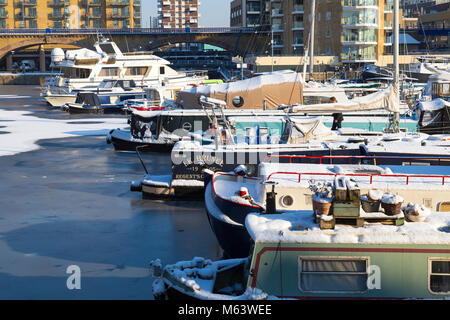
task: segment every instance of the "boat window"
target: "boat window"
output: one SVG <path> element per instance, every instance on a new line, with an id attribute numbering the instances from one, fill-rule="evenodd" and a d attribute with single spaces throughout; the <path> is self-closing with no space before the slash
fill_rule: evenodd
<path id="1" fill-rule="evenodd" d="M 61 70 L 61 72 L 65 78 L 81 78 L 83 79 L 88 78 L 91 73 L 91 69 L 77 68 L 70 68 L 62 67 Z"/>
<path id="2" fill-rule="evenodd" d="M 160 100 L 160 95 L 158 91 L 156 90 L 148 90 L 146 95 L 148 100 L 154 102 L 159 102 Z"/>
<path id="3" fill-rule="evenodd" d="M 145 75 L 147 72 L 148 68 L 146 67 L 129 67 L 128 69 L 127 67 L 126 74 L 129 75 L 133 75 L 131 76 L 138 75 Z"/>
<path id="4" fill-rule="evenodd" d="M 438 205 L 438 211 L 443 212 L 450 212 L 450 202 L 440 202 Z"/>
<path id="5" fill-rule="evenodd" d="M 232 99 L 232 103 L 234 107 L 239 108 L 243 106 L 244 104 L 244 99 L 240 96 L 236 96 Z"/>
<path id="6" fill-rule="evenodd" d="M 100 72 L 99 76 L 117 76 L 118 74 L 118 68 L 102 68 Z"/>
<path id="7" fill-rule="evenodd" d="M 303 104 L 305 105 L 318 104 L 329 103 L 330 101 L 330 97 L 328 96 L 304 96 L 303 99 Z"/>
<path id="8" fill-rule="evenodd" d="M 450 83 L 443 83 L 441 86 L 441 95 L 444 96 L 450 96 Z"/>
<path id="9" fill-rule="evenodd" d="M 99 88 L 112 88 L 114 84 L 114 82 L 110 81 L 102 81 L 104 82 L 100 83 Z"/>
<path id="10" fill-rule="evenodd" d="M 260 129 L 259 127 L 259 137 L 260 143 L 266 143 L 268 141 L 269 133 L 269 129 L 265 127 L 261 127 Z"/>
<path id="11" fill-rule="evenodd" d="M 105 43 L 103 44 L 99 44 L 100 49 L 104 52 L 108 54 L 112 54 L 116 53 L 113 46 L 111 46 L 113 45 L 109 43 Z"/>
<path id="12" fill-rule="evenodd" d="M 163 66 L 161 67 L 160 68 L 160 74 L 165 74 L 165 67 Z"/>
<path id="13" fill-rule="evenodd" d="M 431 293 L 440 294 L 450 294 L 450 259 L 446 258 L 431 258 L 429 261 L 429 289 Z"/>
<path id="14" fill-rule="evenodd" d="M 335 258 L 327 257 L 299 257 L 299 287 L 301 291 L 308 292 L 362 292 L 367 290 L 368 266 L 368 258 L 358 257 L 339 257 Z"/>

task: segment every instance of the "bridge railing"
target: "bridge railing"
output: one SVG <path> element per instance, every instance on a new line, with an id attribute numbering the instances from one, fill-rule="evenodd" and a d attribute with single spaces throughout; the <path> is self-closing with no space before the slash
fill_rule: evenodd
<path id="1" fill-rule="evenodd" d="M 22 34 L 31 35 L 56 34 L 101 34 L 106 36 L 111 34 L 173 34 L 206 33 L 251 33 L 264 30 L 262 28 L 244 27 L 208 27 L 206 28 L 149 28 L 105 29 L 49 29 L 51 28 L 43 29 L 0 29 L 0 35 L 7 35 L 11 34 L 18 35 Z"/>

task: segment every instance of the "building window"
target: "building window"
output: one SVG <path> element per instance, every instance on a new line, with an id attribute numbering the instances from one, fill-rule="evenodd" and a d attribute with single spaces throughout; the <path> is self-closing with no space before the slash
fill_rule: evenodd
<path id="1" fill-rule="evenodd" d="M 326 12 L 326 20 L 331 20 L 331 12 Z"/>
<path id="2" fill-rule="evenodd" d="M 438 258 L 430 258 L 429 261 L 429 289 L 431 293 L 440 294 L 450 294 L 450 259 Z"/>
<path id="3" fill-rule="evenodd" d="M 29 23 L 29 28 L 37 28 L 37 21 L 35 20 L 30 20 Z"/>
<path id="4" fill-rule="evenodd" d="M 367 271 L 368 267 L 368 258 L 360 257 L 299 257 L 299 287 L 301 291 L 308 292 L 361 292 L 368 290 L 367 285 L 367 281 L 368 275 Z"/>
<path id="5" fill-rule="evenodd" d="M 93 27 L 96 28 L 101 28 L 101 20 L 93 20 Z"/>

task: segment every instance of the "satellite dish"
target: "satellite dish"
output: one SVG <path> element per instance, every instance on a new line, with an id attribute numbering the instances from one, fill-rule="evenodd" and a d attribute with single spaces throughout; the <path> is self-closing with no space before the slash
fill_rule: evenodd
<path id="1" fill-rule="evenodd" d="M 235 96 L 232 101 L 233 106 L 237 108 L 239 108 L 243 106 L 244 104 L 244 99 L 240 96 Z"/>

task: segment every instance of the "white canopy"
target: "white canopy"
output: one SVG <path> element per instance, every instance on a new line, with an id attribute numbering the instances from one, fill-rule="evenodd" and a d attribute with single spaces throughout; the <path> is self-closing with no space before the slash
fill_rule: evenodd
<path id="1" fill-rule="evenodd" d="M 71 50 L 67 50 L 66 53 L 66 59 L 70 60 L 81 59 L 101 59 L 102 55 L 99 53 L 90 49 L 82 48 L 83 49 Z"/>
<path id="2" fill-rule="evenodd" d="M 388 87 L 377 92 L 361 97 L 355 98 L 343 103 L 331 103 L 307 105 L 295 105 L 290 108 L 290 112 L 306 112 L 310 113 L 319 112 L 327 112 L 331 113 L 338 112 L 361 111 L 370 110 L 385 109 L 391 112 L 399 112 L 400 108 L 399 103 L 399 89 L 393 84 Z"/>

